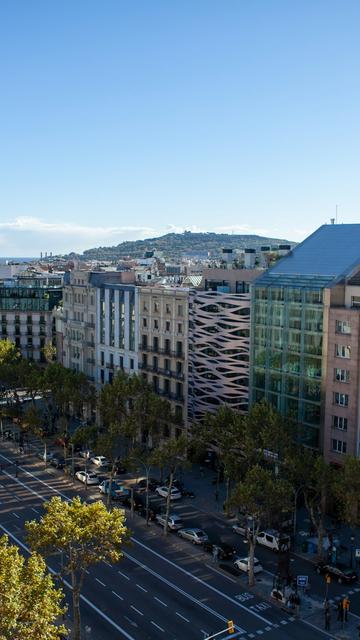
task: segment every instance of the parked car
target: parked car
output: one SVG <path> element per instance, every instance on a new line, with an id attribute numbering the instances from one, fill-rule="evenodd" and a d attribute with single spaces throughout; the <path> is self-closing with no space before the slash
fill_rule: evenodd
<path id="1" fill-rule="evenodd" d="M 262 545 L 272 550 L 277 552 L 281 550 L 287 550 L 290 546 L 290 540 L 289 536 L 281 534 L 274 530 L 266 530 L 260 532 L 257 536 L 257 542 Z"/>
<path id="2" fill-rule="evenodd" d="M 319 574 L 325 575 L 328 574 L 336 580 L 340 584 L 345 583 L 349 584 L 357 581 L 358 575 L 354 570 L 342 564 L 332 565 L 334 564 L 328 564 L 324 562 L 320 562 L 315 566 L 315 571 Z"/>
<path id="3" fill-rule="evenodd" d="M 127 473 L 127 469 L 123 463 L 119 461 L 119 462 L 116 463 L 115 470 L 115 474 L 119 475 Z"/>
<path id="4" fill-rule="evenodd" d="M 158 495 L 162 497 L 167 498 L 169 490 L 169 488 L 165 486 L 156 487 L 155 491 Z M 172 487 L 171 490 L 170 495 L 170 499 L 173 500 L 181 499 L 182 495 L 180 491 L 174 487 Z"/>
<path id="5" fill-rule="evenodd" d="M 89 485 L 98 485 L 99 483 L 99 479 L 97 475 L 96 474 L 83 471 L 78 471 L 75 475 L 76 478 L 85 484 L 86 483 Z"/>
<path id="6" fill-rule="evenodd" d="M 208 541 L 208 537 L 206 533 L 202 530 L 198 528 L 186 528 L 178 530 L 179 537 L 190 541 L 194 544 L 198 545 L 203 544 Z"/>
<path id="7" fill-rule="evenodd" d="M 99 467 L 104 467 L 102 468 L 108 467 L 109 463 L 108 459 L 104 456 L 95 456 L 90 459 L 90 461 L 91 463 Z"/>
<path id="8" fill-rule="evenodd" d="M 87 458 L 89 459 L 94 456 L 94 453 L 89 449 L 83 449 L 78 452 L 79 456 L 83 458 Z"/>
<path id="9" fill-rule="evenodd" d="M 55 456 L 50 459 L 50 465 L 58 469 L 64 469 L 65 465 L 66 465 L 66 461 L 64 457 L 56 456 Z"/>
<path id="10" fill-rule="evenodd" d="M 209 540 L 205 542 L 203 546 L 205 551 L 209 553 L 213 554 L 216 549 L 217 551 L 217 556 L 219 560 L 229 560 L 233 559 L 236 554 L 236 550 L 233 546 L 228 544 L 221 541 L 213 541 Z"/>
<path id="11" fill-rule="evenodd" d="M 130 495 L 130 491 L 125 487 L 123 483 L 113 480 L 111 484 L 111 496 L 112 500 L 122 500 Z M 106 479 L 101 482 L 99 486 L 99 492 L 105 495 L 108 495 L 110 486 L 110 480 Z"/>
<path id="12" fill-rule="evenodd" d="M 45 453 L 45 452 L 42 451 L 37 454 L 37 456 L 40 460 L 48 462 L 54 457 L 54 453 L 49 451 Z"/>
<path id="13" fill-rule="evenodd" d="M 242 558 L 237 558 L 234 562 L 234 566 L 241 571 L 248 573 L 249 571 L 249 559 L 248 557 L 244 557 Z M 254 558 L 254 574 L 260 573 L 263 569 L 263 568 L 259 561 L 255 556 Z"/>
<path id="14" fill-rule="evenodd" d="M 149 478 L 149 480 L 148 484 L 149 490 L 154 492 L 156 489 L 160 484 L 159 480 L 158 480 L 154 478 Z M 147 483 L 146 478 L 141 478 L 138 483 L 138 487 L 141 489 L 146 489 L 146 487 Z"/>
<path id="15" fill-rule="evenodd" d="M 184 524 L 182 520 L 179 516 L 174 514 L 170 514 L 168 518 L 168 529 L 174 531 L 176 531 L 182 528 L 183 528 Z M 157 514 L 155 518 L 155 521 L 162 526 L 165 527 L 166 518 L 165 514 Z"/>
<path id="16" fill-rule="evenodd" d="M 245 536 L 246 535 L 248 530 L 252 528 L 253 524 L 253 520 L 251 516 L 245 517 L 247 516 L 243 517 L 240 517 L 237 521 L 237 522 L 232 525 L 232 531 L 237 534 Z"/>

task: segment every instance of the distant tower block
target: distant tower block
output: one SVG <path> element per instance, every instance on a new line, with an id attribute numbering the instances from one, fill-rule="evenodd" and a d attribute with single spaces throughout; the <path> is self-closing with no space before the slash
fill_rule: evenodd
<path id="1" fill-rule="evenodd" d="M 255 263 L 256 253 L 255 249 L 246 248 L 244 252 L 244 262 L 245 268 L 252 269 L 255 267 Z"/>
<path id="2" fill-rule="evenodd" d="M 222 251 L 222 259 L 228 266 L 232 264 L 234 258 L 233 253 L 233 249 L 229 248 L 223 248 Z"/>
<path id="3" fill-rule="evenodd" d="M 43 257 L 43 252 L 41 251 L 40 256 L 41 261 Z"/>

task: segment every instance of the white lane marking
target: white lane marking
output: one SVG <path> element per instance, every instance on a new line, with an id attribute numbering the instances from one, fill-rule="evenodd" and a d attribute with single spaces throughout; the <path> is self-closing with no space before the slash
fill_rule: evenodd
<path id="1" fill-rule="evenodd" d="M 13 515 L 18 519 L 20 519 L 20 517 L 17 513 L 13 512 L 12 511 L 12 515 Z"/>
<path id="2" fill-rule="evenodd" d="M 38 478 L 33 474 L 22 467 L 18 465 L 18 469 L 19 469 L 26 474 L 45 486 L 52 491 L 60 495 L 68 501 L 72 499 L 67 496 L 44 481 Z M 45 498 L 33 490 L 31 489 L 17 478 L 12 476 L 3 469 L 3 473 L 13 480 L 17 482 L 39 497 L 44 501 L 47 499 Z M 1 457 L 10 463 L 14 462 L 2 454 L 0 454 Z"/>
<path id="3" fill-rule="evenodd" d="M 151 624 L 160 630 L 160 631 L 165 632 L 163 628 L 162 628 L 157 624 L 155 622 L 151 621 Z"/>
<path id="4" fill-rule="evenodd" d="M 86 568 L 85 571 L 89 576 L 90 574 L 90 570 L 89 572 Z"/>
<path id="5" fill-rule="evenodd" d="M 303 618 L 302 617 L 301 622 L 307 625 L 321 633 L 329 638 L 334 639 L 334 636 L 326 631 L 318 627 L 307 620 Z"/>
<path id="6" fill-rule="evenodd" d="M 184 616 L 178 612 L 175 612 L 177 616 L 184 620 L 185 621 L 189 623 L 190 621 Z"/>
<path id="7" fill-rule="evenodd" d="M 130 580 L 129 576 L 128 576 L 119 570 L 118 569 L 118 573 L 125 578 L 125 579 Z"/>
<path id="8" fill-rule="evenodd" d="M 135 640 L 135 638 L 128 633 L 125 629 L 120 626 L 113 620 L 102 611 L 92 602 L 87 598 L 84 595 L 80 594 L 80 599 L 84 602 L 91 608 L 100 616 L 105 620 L 124 636 L 128 640 Z M 0 523 L 0 528 L 10 537 L 15 540 L 16 544 L 22 548 L 27 552 L 30 553 L 30 549 L 26 545 L 7 529 L 2 525 Z M 67 580 L 63 579 L 63 583 L 72 591 L 72 586 Z M 53 574 L 57 574 L 57 572 L 48 565 L 49 571 Z"/>
<path id="9" fill-rule="evenodd" d="M 166 607 L 169 606 L 157 597 L 154 596 L 154 599 L 164 606 Z"/>
<path id="10" fill-rule="evenodd" d="M 132 556 L 125 552 L 123 552 L 123 555 L 135 564 L 139 566 L 152 575 L 176 591 L 196 605 L 222 621 L 223 623 L 227 623 L 227 619 L 216 611 L 207 605 L 201 600 L 199 600 L 182 589 L 175 584 L 166 579 L 166 578 Z M 246 631 L 237 625 L 236 624 L 236 629 L 244 634 Z"/>
<path id="11" fill-rule="evenodd" d="M 239 602 L 208 583 L 205 582 L 200 578 L 194 574 L 189 572 L 180 566 L 163 556 L 146 545 L 133 537 L 130 537 L 132 541 L 143 548 L 184 574 L 191 579 L 196 581 L 217 594 L 234 604 L 238 607 L 244 610 L 248 613 L 254 616 L 266 624 L 272 626 L 272 622 L 262 616 L 256 612 L 243 605 Z"/>
<path id="12" fill-rule="evenodd" d="M 132 605 L 131 604 L 131 608 L 140 615 L 143 616 L 144 614 L 134 606 Z"/>
<path id="13" fill-rule="evenodd" d="M 40 512 L 35 508 L 31 507 L 31 509 L 34 513 L 39 514 Z"/>
<path id="14" fill-rule="evenodd" d="M 148 593 L 146 592 L 148 592 L 147 589 L 146 589 L 140 585 L 136 583 L 136 587 L 137 587 L 144 592 Z"/>
<path id="15" fill-rule="evenodd" d="M 118 598 L 123 601 L 124 599 L 124 598 L 114 591 L 111 592 Z"/>
<path id="16" fill-rule="evenodd" d="M 138 627 L 137 623 L 135 622 L 127 616 L 125 614 L 124 617 L 132 626 L 137 627 Z"/>
<path id="17" fill-rule="evenodd" d="M 105 583 L 104 583 L 99 579 L 97 577 L 94 579 L 104 587 L 106 587 Z"/>

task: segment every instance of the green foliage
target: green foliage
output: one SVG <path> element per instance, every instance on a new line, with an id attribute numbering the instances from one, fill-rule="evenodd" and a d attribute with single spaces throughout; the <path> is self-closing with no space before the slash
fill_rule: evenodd
<path id="1" fill-rule="evenodd" d="M 14 343 L 6 339 L 2 339 L 0 342 L 0 367 L 8 365 L 13 365 L 19 361 L 20 357 L 20 353 L 18 349 Z"/>
<path id="2" fill-rule="evenodd" d="M 56 589 L 52 578 L 48 572 L 43 558 L 36 553 L 32 553 L 27 560 L 21 555 L 17 546 L 9 544 L 7 536 L 1 536 L 0 544 L 0 640 L 58 640 L 60 633 L 67 633 L 65 628 L 56 624 L 58 618 L 65 610 L 62 606 L 63 594 L 61 589 Z"/>
<path id="3" fill-rule="evenodd" d="M 333 476 L 333 489 L 339 514 L 342 520 L 352 528 L 354 528 L 360 524 L 359 502 L 360 498 L 360 460 L 352 456 L 346 456 L 342 469 L 334 469 Z"/>

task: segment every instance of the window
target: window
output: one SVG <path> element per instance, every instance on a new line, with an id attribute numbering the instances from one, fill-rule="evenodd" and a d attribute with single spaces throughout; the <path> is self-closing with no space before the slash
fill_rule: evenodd
<path id="1" fill-rule="evenodd" d="M 159 326 L 159 323 L 157 319 L 154 319 L 154 329 L 157 330 L 158 330 Z"/>
<path id="2" fill-rule="evenodd" d="M 347 431 L 348 421 L 349 420 L 345 417 L 334 415 L 333 418 L 333 424 L 332 422 L 333 427 L 338 429 L 340 430 Z"/>
<path id="3" fill-rule="evenodd" d="M 170 332 L 170 329 L 171 325 L 170 321 L 166 321 L 165 326 L 165 328 L 166 332 Z"/>
<path id="4" fill-rule="evenodd" d="M 340 357 L 349 359 L 350 357 L 351 359 L 351 347 L 349 344 L 348 346 L 336 344 L 335 347 L 335 353 L 336 357 Z"/>
<path id="5" fill-rule="evenodd" d="M 145 318 L 143 318 L 143 327 L 146 328 L 147 326 L 147 319 Z"/>
<path id="6" fill-rule="evenodd" d="M 336 320 L 336 333 L 349 334 L 351 334 L 351 325 L 349 321 Z"/>
<path id="7" fill-rule="evenodd" d="M 171 309 L 170 304 L 166 304 L 166 313 L 169 314 L 171 313 Z"/>
<path id="8" fill-rule="evenodd" d="M 119 365 L 121 370 L 123 370 L 124 367 L 123 356 L 120 356 L 119 359 Z"/>
<path id="9" fill-rule="evenodd" d="M 134 368 L 134 361 L 131 357 L 130 362 L 130 369 L 133 370 Z"/>
<path id="10" fill-rule="evenodd" d="M 158 352 L 159 348 L 159 341 L 158 337 L 154 337 L 153 340 L 153 350 L 154 352 Z"/>
<path id="11" fill-rule="evenodd" d="M 142 335 L 142 349 L 146 350 L 147 348 L 147 337 L 146 335 Z"/>
<path id="12" fill-rule="evenodd" d="M 159 306 L 157 302 L 154 302 L 154 312 L 156 312 L 156 314 L 159 310 Z"/>
<path id="13" fill-rule="evenodd" d="M 166 354 L 170 354 L 170 340 L 166 339 L 165 342 L 164 349 Z"/>
<path id="14" fill-rule="evenodd" d="M 177 309 L 178 313 L 178 316 L 182 316 L 183 314 L 183 305 L 178 305 Z"/>
<path id="15" fill-rule="evenodd" d="M 182 357 L 183 351 L 182 352 L 183 347 L 182 342 L 179 342 L 179 340 L 176 344 L 176 353 L 177 357 Z"/>
<path id="16" fill-rule="evenodd" d="M 103 385 L 105 378 L 104 374 L 104 370 L 102 368 L 100 371 L 100 380 Z"/>
<path id="17" fill-rule="evenodd" d="M 347 453 L 346 452 L 346 442 L 336 439 L 332 439 L 332 451 L 343 454 Z"/>
<path id="18" fill-rule="evenodd" d="M 354 307 L 359 307 L 360 305 L 360 297 L 358 296 L 352 296 L 351 299 L 351 306 Z"/>
<path id="19" fill-rule="evenodd" d="M 336 392 L 333 394 L 333 398 L 334 404 L 335 404 L 339 406 L 343 406 L 347 407 L 348 406 L 348 402 L 349 396 L 346 394 Z"/>
<path id="20" fill-rule="evenodd" d="M 178 333 L 181 334 L 182 334 L 182 323 L 178 323 Z"/>
<path id="21" fill-rule="evenodd" d="M 164 358 L 164 367 L 165 371 L 170 371 L 170 360 L 166 358 L 165 360 Z"/>
<path id="22" fill-rule="evenodd" d="M 100 353 L 100 358 L 101 366 L 104 366 L 104 353 L 102 350 Z"/>
<path id="23" fill-rule="evenodd" d="M 337 368 L 335 369 L 334 370 L 334 380 L 341 382 L 349 382 L 350 378 L 350 371 L 345 369 Z"/>

